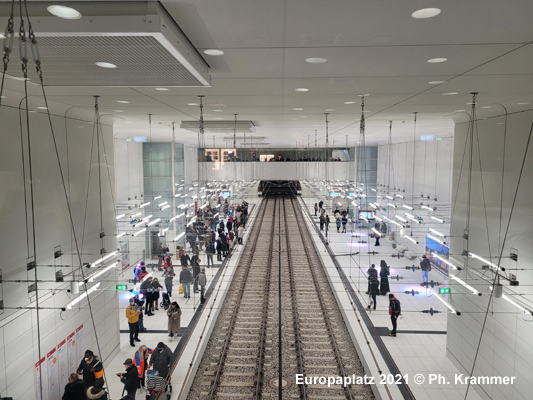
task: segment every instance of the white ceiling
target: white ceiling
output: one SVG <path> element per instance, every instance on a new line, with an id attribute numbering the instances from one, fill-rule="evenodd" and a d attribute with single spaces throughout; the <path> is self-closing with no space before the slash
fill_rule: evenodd
<path id="1" fill-rule="evenodd" d="M 455 110 L 468 110 L 472 91 L 479 92 L 478 105 L 493 107 L 477 110 L 480 117 L 499 114 L 503 105 L 511 112 L 533 107 L 516 103 L 533 103 L 533 25 L 530 20 L 533 13 L 533 0 L 477 0 L 461 1 L 439 0 L 327 0 L 197 0 L 161 2 L 210 66 L 212 88 L 170 88 L 166 92 L 150 87 L 120 88 L 48 87 L 47 92 L 53 102 L 90 109 L 94 103 L 93 94 L 100 94 L 100 111 L 117 115 L 116 130 L 118 137 L 147 136 L 147 114 L 153 114 L 152 140 L 167 141 L 171 136 L 170 122 L 175 121 L 178 140 L 191 144 L 197 143 L 197 134 L 179 128 L 179 121 L 199 118 L 199 108 L 186 103 L 198 102 L 197 95 L 205 95 L 205 119 L 233 120 L 235 112 L 239 119 L 254 121 L 257 136 L 264 136 L 271 146 L 294 145 L 298 141 L 306 143 L 318 131 L 319 143 L 324 142 L 326 109 L 333 109 L 329 115 L 330 146 L 335 141 L 344 144 L 348 135 L 349 145 L 355 145 L 359 140 L 360 94 L 371 94 L 366 99 L 366 142 L 374 144 L 388 141 L 388 120 L 393 120 L 392 140 L 407 140 L 413 137 L 413 112 L 418 112 L 417 133 L 451 136 Z M 434 18 L 418 20 L 411 17 L 411 12 L 426 7 L 439 7 L 443 12 Z M 222 49 L 226 54 L 218 57 L 203 55 L 203 49 Z M 307 57 L 323 57 L 329 61 L 322 64 L 305 63 Z M 448 62 L 431 64 L 426 60 L 444 56 Z M 223 145 L 224 133 L 216 134 L 217 145 Z M 17 82 L 9 82 L 9 89 L 17 91 Z M 213 134 L 208 134 L 205 142 L 211 146 Z M 298 87 L 308 88 L 309 92 L 295 92 Z M 438 85 L 430 85 L 428 81 L 447 81 Z M 78 23 L 89 23 L 89 17 L 83 17 Z M 116 100 L 127 100 L 129 104 L 117 104 Z M 357 101 L 352 105 L 344 105 L 345 101 Z M 459 92 L 455 95 L 442 96 L 449 92 Z"/>

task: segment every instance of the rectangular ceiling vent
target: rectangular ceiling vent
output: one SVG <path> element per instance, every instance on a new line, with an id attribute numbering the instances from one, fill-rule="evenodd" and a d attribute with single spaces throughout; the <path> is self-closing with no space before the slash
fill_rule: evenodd
<path id="1" fill-rule="evenodd" d="M 204 133 L 233 133 L 235 126 L 235 121 L 221 121 L 218 120 L 214 121 L 204 121 Z M 237 121 L 236 129 L 237 133 L 251 133 L 255 132 L 255 124 L 251 121 L 246 121 Z M 194 132 L 199 132 L 199 121 L 182 121 L 180 125 L 180 129 L 185 129 Z"/>
<path id="2" fill-rule="evenodd" d="M 50 3 L 28 3 L 29 13 L 39 46 L 45 86 L 98 86 L 129 87 L 133 86 L 200 87 L 210 87 L 209 67 L 205 61 L 161 4 L 157 2 L 76 2 L 72 5 L 84 16 L 77 20 L 58 19 L 47 12 L 46 8 Z M 8 74 L 17 77 L 22 77 L 19 64 L 14 62 L 9 65 Z M 0 23 L 6 24 L 9 11 L 5 2 L 0 8 Z M 29 78 L 34 82 L 39 82 L 30 56 Z M 114 64 L 117 68 L 103 68 L 96 65 L 97 61 Z M 18 40 L 15 40 L 12 54 L 19 55 Z"/>

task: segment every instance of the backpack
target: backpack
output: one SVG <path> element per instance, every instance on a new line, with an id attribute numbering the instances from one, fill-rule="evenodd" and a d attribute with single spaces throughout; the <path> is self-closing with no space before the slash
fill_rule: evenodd
<path id="1" fill-rule="evenodd" d="M 369 274 L 369 278 L 377 278 L 378 274 L 377 270 L 374 267 L 373 269 L 369 269 L 368 274 Z"/>

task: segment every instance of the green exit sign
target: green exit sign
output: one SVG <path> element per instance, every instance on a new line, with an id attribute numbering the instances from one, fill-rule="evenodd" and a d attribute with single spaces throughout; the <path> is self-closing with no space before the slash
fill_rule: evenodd
<path id="1" fill-rule="evenodd" d="M 442 294 L 449 294 L 450 292 L 450 288 L 439 288 L 439 293 Z"/>
<path id="2" fill-rule="evenodd" d="M 116 289 L 119 290 L 127 290 L 127 285 L 116 285 Z"/>

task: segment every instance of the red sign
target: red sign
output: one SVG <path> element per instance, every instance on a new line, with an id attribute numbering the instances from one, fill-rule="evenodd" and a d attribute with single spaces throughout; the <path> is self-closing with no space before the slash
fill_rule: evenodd
<path id="1" fill-rule="evenodd" d="M 72 332 L 67 338 L 67 340 L 70 340 L 75 334 L 75 332 Z"/>
<path id="2" fill-rule="evenodd" d="M 44 357 L 39 361 L 35 364 L 35 366 L 36 368 L 45 361 L 45 357 Z"/>
<path id="3" fill-rule="evenodd" d="M 198 204 L 196 200 L 195 202 L 195 215 L 197 215 L 198 211 Z"/>
<path id="4" fill-rule="evenodd" d="M 82 325 L 76 329 L 76 332 L 79 332 L 83 327 L 83 325 Z"/>
<path id="5" fill-rule="evenodd" d="M 48 358 L 57 350 L 55 348 L 47 354 L 47 358 Z"/>
<path id="6" fill-rule="evenodd" d="M 66 345 L 66 340 L 64 340 L 57 346 L 59 350 L 65 343 Z"/>

